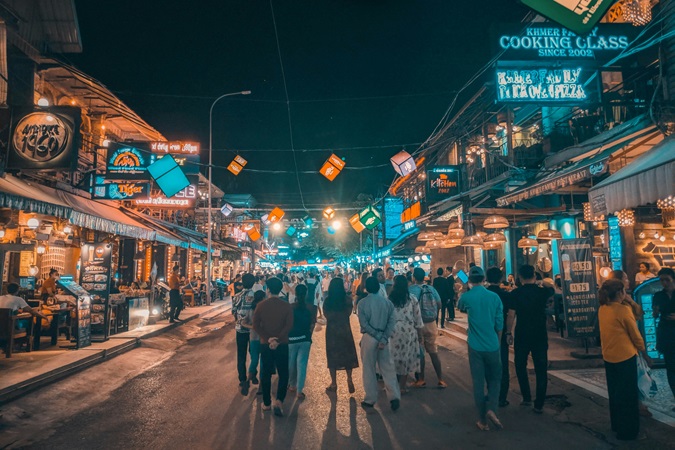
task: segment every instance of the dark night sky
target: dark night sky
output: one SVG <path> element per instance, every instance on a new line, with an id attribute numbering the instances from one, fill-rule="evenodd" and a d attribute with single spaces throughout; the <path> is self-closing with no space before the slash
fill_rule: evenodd
<path id="1" fill-rule="evenodd" d="M 306 205 L 319 207 L 349 203 L 361 192 L 376 195 L 387 187 L 395 175 L 388 159 L 406 144 L 423 141 L 436 126 L 458 88 L 491 57 L 490 26 L 498 22 L 518 22 L 528 11 L 514 0 L 459 1 L 455 0 L 359 0 L 273 1 L 291 106 L 294 142 L 299 169 L 317 172 L 299 175 Z M 253 193 L 259 202 L 300 207 L 290 142 L 284 90 L 269 0 L 221 1 L 76 0 L 84 51 L 69 60 L 107 86 L 169 139 L 198 140 L 208 149 L 208 114 L 211 103 L 219 94 L 249 89 L 253 95 L 223 99 L 214 109 L 214 164 L 227 165 L 238 151 L 249 161 L 247 169 L 289 171 L 282 174 L 244 172 L 236 178 L 224 169 L 214 169 L 214 181 L 228 193 Z M 348 167 L 388 164 L 379 169 L 344 171 L 332 184 L 317 171 L 331 151 L 301 151 L 328 148 L 346 159 Z"/>

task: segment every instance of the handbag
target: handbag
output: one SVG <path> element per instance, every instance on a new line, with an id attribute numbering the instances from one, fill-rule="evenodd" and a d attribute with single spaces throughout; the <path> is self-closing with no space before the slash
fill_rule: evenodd
<path id="1" fill-rule="evenodd" d="M 637 358 L 638 384 L 639 393 L 645 398 L 650 398 L 655 396 L 658 391 L 658 387 L 656 382 L 651 375 L 651 371 L 642 355 L 638 353 Z"/>

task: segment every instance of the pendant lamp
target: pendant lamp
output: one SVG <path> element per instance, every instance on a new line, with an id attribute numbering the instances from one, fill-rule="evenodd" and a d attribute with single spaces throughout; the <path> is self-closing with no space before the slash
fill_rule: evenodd
<path id="1" fill-rule="evenodd" d="M 484 221 L 483 227 L 486 229 L 503 229 L 509 227 L 509 222 L 507 218 L 502 216 L 497 215 L 488 216 Z"/>
<path id="2" fill-rule="evenodd" d="M 476 234 L 474 235 L 465 236 L 462 240 L 461 243 L 462 246 L 473 247 L 482 247 L 484 243 L 482 237 Z"/>
<path id="3" fill-rule="evenodd" d="M 519 240 L 517 244 L 518 248 L 527 248 L 539 246 L 537 240 L 528 237 L 524 237 Z"/>
<path id="4" fill-rule="evenodd" d="M 557 239 L 562 239 L 562 237 L 561 233 L 557 230 L 547 229 L 545 229 L 540 231 L 537 235 L 537 239 L 539 240 L 543 240 L 547 241 Z"/>

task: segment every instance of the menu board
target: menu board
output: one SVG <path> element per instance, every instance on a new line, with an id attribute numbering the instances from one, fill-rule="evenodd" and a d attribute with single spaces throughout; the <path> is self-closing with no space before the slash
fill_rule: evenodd
<path id="1" fill-rule="evenodd" d="M 77 330 L 74 336 L 76 343 L 76 348 L 81 348 L 91 345 L 91 298 L 88 292 L 79 285 L 73 281 L 62 278 L 57 284 L 62 287 L 77 298 L 76 307 L 77 305 Z M 58 302 L 69 300 L 68 296 L 59 295 L 54 296 Z"/>
<path id="2" fill-rule="evenodd" d="M 592 250 L 592 242 L 588 239 L 564 239 L 558 241 L 558 254 L 561 271 L 565 319 L 569 337 L 595 337 L 599 335 L 598 320 L 598 313 L 599 305 L 597 295 L 597 287 Z"/>
<path id="3" fill-rule="evenodd" d="M 609 217 L 608 220 L 609 248 L 609 255 L 613 270 L 622 270 L 622 257 L 623 251 L 622 247 L 620 229 L 617 217 Z"/>
<path id="4" fill-rule="evenodd" d="M 91 345 L 91 297 L 87 296 L 78 296 L 77 305 L 77 319 L 76 348 L 86 347 Z"/>
<path id="5" fill-rule="evenodd" d="M 81 255 L 80 286 L 91 295 L 91 316 L 92 336 L 100 338 L 107 339 L 108 335 L 108 328 L 106 325 L 108 321 L 108 302 L 111 278 L 111 260 L 112 246 L 108 243 L 87 243 L 82 246 Z"/>

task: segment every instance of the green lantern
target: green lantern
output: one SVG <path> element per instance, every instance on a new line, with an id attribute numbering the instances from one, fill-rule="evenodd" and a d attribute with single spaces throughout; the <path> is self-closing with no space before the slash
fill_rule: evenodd
<path id="1" fill-rule="evenodd" d="M 370 205 L 359 213 L 359 221 L 369 230 L 371 230 L 378 226 L 381 222 L 381 216 L 377 209 Z"/>

